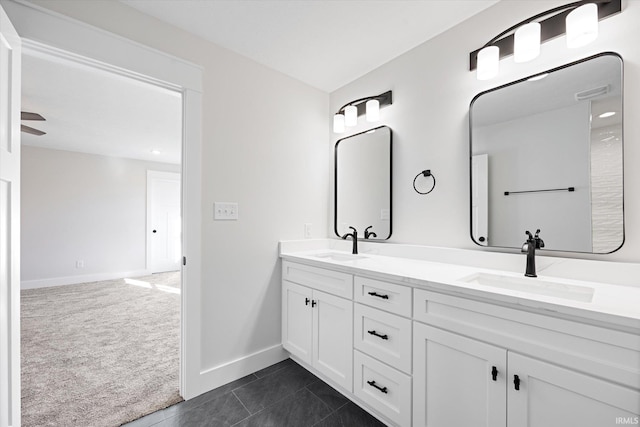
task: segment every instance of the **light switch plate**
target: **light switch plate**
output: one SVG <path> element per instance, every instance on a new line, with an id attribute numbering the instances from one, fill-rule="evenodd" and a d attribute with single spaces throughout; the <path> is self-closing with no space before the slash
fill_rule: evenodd
<path id="1" fill-rule="evenodd" d="M 214 202 L 214 220 L 238 220 L 238 203 L 234 202 Z"/>

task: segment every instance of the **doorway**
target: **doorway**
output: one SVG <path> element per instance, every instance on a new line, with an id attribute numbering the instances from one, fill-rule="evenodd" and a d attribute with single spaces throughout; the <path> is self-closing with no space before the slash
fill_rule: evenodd
<path id="1" fill-rule="evenodd" d="M 103 410 L 109 412 L 96 417 L 111 422 L 125 422 L 175 402 L 179 389 L 180 356 L 181 176 L 181 171 L 182 94 L 92 67 L 85 60 L 81 63 L 41 52 L 23 55 L 23 110 L 34 110 L 48 119 L 37 126 L 47 134 L 31 139 L 24 138 L 22 186 L 23 202 L 22 235 L 23 245 L 22 266 L 24 282 L 46 286 L 23 293 L 23 420 L 34 422 L 33 411 L 48 410 L 49 414 L 70 413 L 74 401 L 66 401 L 64 395 L 75 395 L 81 406 L 94 408 L 68 417 L 86 425 L 100 425 L 91 418 L 79 418 Z M 147 235 L 147 212 L 164 238 L 164 265 L 147 267 L 147 244 L 154 235 Z M 172 370 L 169 377 L 174 389 L 160 395 L 160 380 L 148 377 L 155 367 Z M 156 200 L 155 205 L 147 206 L 148 170 L 160 168 L 150 186 Z M 50 329 L 46 342 L 39 340 L 40 332 L 47 329 L 37 323 L 40 318 L 57 327 Z M 37 69 L 36 78 L 54 77 L 33 89 L 29 67 Z M 176 153 L 161 140 L 164 134 L 172 135 Z M 66 384 L 49 393 L 40 387 L 57 382 Z M 177 125 L 167 131 L 165 113 L 171 114 Z M 169 278 L 148 274 L 168 270 L 179 272 Z M 141 395 L 130 404 L 116 398 L 120 395 L 134 396 Z M 160 399 L 145 406 L 137 404 L 150 396 Z M 124 407 L 117 419 L 108 418 Z M 164 216 L 164 223 L 157 224 L 157 216 Z M 92 396 L 99 398 L 95 403 L 85 400 Z M 169 337 L 173 340 L 171 346 L 162 341 Z M 61 400 L 45 401 L 57 394 Z M 112 394 L 97 393 L 101 389 L 110 390 Z M 160 108 L 166 98 L 169 109 Z M 40 366 L 34 358 L 48 361 Z M 149 115 L 161 123 L 150 123 Z M 142 101 L 148 95 L 153 102 Z M 157 384 L 151 391 L 147 384 Z M 72 135 L 63 133 L 70 128 Z"/>

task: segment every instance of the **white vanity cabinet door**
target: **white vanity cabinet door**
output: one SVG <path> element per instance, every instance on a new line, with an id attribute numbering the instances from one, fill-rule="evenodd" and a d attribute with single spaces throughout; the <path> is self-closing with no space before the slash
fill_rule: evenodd
<path id="1" fill-rule="evenodd" d="M 310 303 L 312 299 L 312 290 L 308 288 L 287 281 L 283 281 L 282 292 L 282 337 L 283 347 L 292 354 L 296 356 L 300 359 L 310 364 L 312 363 L 312 339 L 313 333 L 312 314 L 310 311 Z"/>
<path id="2" fill-rule="evenodd" d="M 507 350 L 490 345 L 449 332 L 415 322 L 414 327 L 413 412 L 413 427 L 506 427 L 506 384 Z M 495 381 L 493 377 L 494 366 L 496 373 Z"/>
<path id="3" fill-rule="evenodd" d="M 341 298 L 322 292 L 313 290 L 313 331 L 314 335 L 313 356 L 313 366 L 319 371 L 349 391 L 352 390 L 352 353 L 353 343 L 352 339 L 353 323 L 353 301 Z"/>
<path id="4" fill-rule="evenodd" d="M 508 427 L 562 427 L 566 426 L 597 427 L 627 424 L 638 424 L 640 412 L 640 392 L 608 381 L 515 353 L 509 353 L 508 360 L 509 367 L 508 394 Z M 514 375 L 519 375 L 519 390 L 515 390 Z"/>

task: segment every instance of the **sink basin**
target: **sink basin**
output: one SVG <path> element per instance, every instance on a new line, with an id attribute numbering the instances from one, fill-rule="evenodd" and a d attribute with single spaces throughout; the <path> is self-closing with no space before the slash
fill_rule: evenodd
<path id="1" fill-rule="evenodd" d="M 518 277 L 507 276 L 485 273 L 477 273 L 460 280 L 461 282 L 522 292 L 559 298 L 583 302 L 592 302 L 594 291 L 591 287 L 558 283 L 538 278 Z"/>
<path id="2" fill-rule="evenodd" d="M 314 254 L 313 257 L 331 260 L 341 262 L 351 261 L 368 258 L 362 255 L 345 253 L 339 252 L 328 252 L 326 253 Z"/>

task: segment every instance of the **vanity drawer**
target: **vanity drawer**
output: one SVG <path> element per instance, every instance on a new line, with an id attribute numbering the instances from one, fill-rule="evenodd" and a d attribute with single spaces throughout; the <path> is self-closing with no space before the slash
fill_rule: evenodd
<path id="1" fill-rule="evenodd" d="M 283 261 L 282 266 L 282 279 L 316 289 L 348 299 L 352 299 L 353 291 L 353 276 L 349 274 L 334 271 L 290 262 L 288 261 Z"/>
<path id="2" fill-rule="evenodd" d="M 412 308 L 412 288 L 381 281 L 356 276 L 354 279 L 355 301 L 359 302 L 406 317 L 410 317 Z"/>
<path id="3" fill-rule="evenodd" d="M 356 350 L 354 350 L 354 392 L 356 396 L 380 413 L 401 426 L 411 426 L 411 377 L 384 364 Z"/>
<path id="4" fill-rule="evenodd" d="M 412 320 L 359 304 L 354 304 L 354 346 L 363 352 L 375 357 L 388 364 L 407 373 L 411 374 Z"/>

